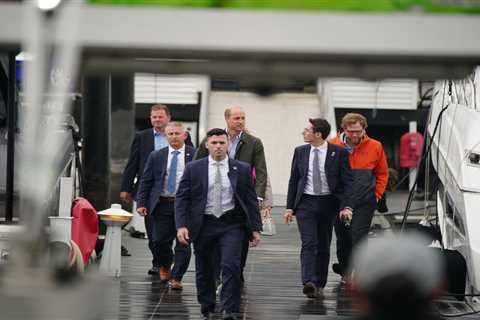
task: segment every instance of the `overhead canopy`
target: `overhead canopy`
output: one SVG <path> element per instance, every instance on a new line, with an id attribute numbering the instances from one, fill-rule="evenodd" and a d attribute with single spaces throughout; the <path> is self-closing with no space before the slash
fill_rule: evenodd
<path id="1" fill-rule="evenodd" d="M 442 78 L 462 78 L 472 72 L 474 66 L 480 64 L 480 42 L 478 38 L 480 19 L 475 15 L 449 15 L 410 13 L 366 13 L 282 12 L 239 10 L 180 9 L 145 6 L 99 6 L 89 5 L 80 11 L 82 24 L 79 41 L 83 49 L 83 67 L 85 72 L 129 72 L 194 73 L 207 74 L 213 77 L 242 79 L 255 82 L 277 82 L 335 76 L 362 77 L 371 79 L 388 77 L 433 79 Z M 0 20 L 5 27 L 0 28 L 0 48 L 19 47 L 21 42 L 22 16 L 21 3 L 0 3 Z"/>

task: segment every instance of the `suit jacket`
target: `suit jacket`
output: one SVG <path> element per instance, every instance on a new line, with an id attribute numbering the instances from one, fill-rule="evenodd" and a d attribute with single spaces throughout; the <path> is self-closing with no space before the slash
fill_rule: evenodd
<path id="1" fill-rule="evenodd" d="M 332 194 L 339 200 L 341 209 L 348 207 L 353 208 L 353 204 L 350 196 L 352 192 L 353 179 L 348 157 L 348 151 L 341 147 L 333 144 L 328 144 L 327 149 L 327 153 L 325 163 L 325 171 L 329 188 Z M 287 209 L 292 209 L 294 212 L 299 204 L 306 185 L 309 166 L 309 160 L 311 145 L 307 144 L 296 148 L 293 156 L 291 172 L 288 189 L 287 200 Z"/>
<path id="2" fill-rule="evenodd" d="M 168 162 L 168 156 L 169 148 L 165 147 L 150 154 L 147 160 L 144 171 L 141 178 L 137 196 L 137 207 L 146 207 L 149 214 L 153 213 L 164 187 L 164 185 Z M 189 146 L 185 146 L 185 164 L 192 161 L 195 151 L 193 147 Z"/>
<path id="3" fill-rule="evenodd" d="M 204 214 L 207 202 L 208 188 L 208 177 L 209 159 L 208 157 L 188 163 L 186 167 L 176 195 L 175 206 L 175 220 L 177 229 L 185 227 L 189 230 L 190 238 L 194 241 L 199 233 L 203 223 Z M 240 161 L 229 159 L 229 171 L 228 176 L 231 182 L 236 208 L 241 209 L 245 215 L 246 226 L 250 236 L 252 231 L 262 231 L 262 224 L 257 199 L 253 186 L 250 165 Z"/>
<path id="4" fill-rule="evenodd" d="M 240 138 L 240 140 L 236 148 L 235 159 L 241 161 L 248 163 L 251 167 L 255 167 L 256 173 L 255 190 L 258 197 L 265 198 L 265 194 L 267 182 L 267 170 L 264 149 L 262 141 L 258 138 L 248 133 L 243 132 Z M 206 148 L 206 138 L 200 144 L 194 159 L 200 159 L 208 156 L 209 154 Z"/>
<path id="5" fill-rule="evenodd" d="M 154 141 L 153 128 L 149 128 L 144 130 L 137 132 L 132 143 L 131 148 L 130 155 L 126 166 L 123 175 L 121 187 L 121 191 L 125 191 L 135 196 L 139 183 L 139 181 L 143 172 L 146 161 L 151 152 L 154 151 L 155 144 Z M 193 147 L 189 134 L 185 144 Z M 135 178 L 137 179 L 135 183 Z"/>

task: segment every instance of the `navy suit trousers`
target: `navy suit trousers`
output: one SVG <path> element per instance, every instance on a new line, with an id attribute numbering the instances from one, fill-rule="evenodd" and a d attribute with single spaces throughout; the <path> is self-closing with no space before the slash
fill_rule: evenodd
<path id="1" fill-rule="evenodd" d="M 318 287 L 322 288 L 326 286 L 330 257 L 330 248 L 334 218 L 339 213 L 339 205 L 338 201 L 333 195 L 319 196 L 312 196 L 304 194 L 295 212 L 302 243 L 301 248 L 301 263 L 302 283 L 312 282 Z"/>
<path id="2" fill-rule="evenodd" d="M 222 274 L 222 291 L 220 297 L 223 310 L 230 313 L 238 313 L 240 308 L 241 288 L 240 278 L 242 245 L 246 236 L 246 229 L 242 223 L 228 221 L 222 218 L 205 215 L 201 231 L 194 243 L 194 249 L 196 264 L 196 276 L 197 296 L 198 300 L 201 305 L 201 312 L 204 314 L 215 311 L 216 292 L 215 277 L 215 271 L 219 267 L 214 265 L 218 262 L 213 253 L 217 247 L 219 251 L 220 261 L 220 267 Z"/>
<path id="3" fill-rule="evenodd" d="M 186 246 L 181 244 L 176 238 L 176 230 L 174 217 L 174 202 L 169 202 L 159 201 L 154 211 L 152 219 L 153 221 L 153 242 L 154 250 L 158 257 L 159 266 L 170 268 L 172 261 L 174 264 L 172 270 L 172 278 L 181 281 L 189 266 L 191 255 L 191 249 L 190 245 Z M 175 238 L 176 242 L 174 252 L 172 250 L 173 241 Z"/>
<path id="4" fill-rule="evenodd" d="M 149 250 L 151 251 L 153 259 L 152 260 L 152 266 L 157 268 L 161 266 L 160 265 L 158 254 L 156 251 L 153 240 L 153 235 L 154 237 L 153 230 L 153 226 L 154 222 L 153 218 L 151 214 L 149 214 L 145 216 L 144 220 L 146 232 L 147 233 L 148 243 Z"/>

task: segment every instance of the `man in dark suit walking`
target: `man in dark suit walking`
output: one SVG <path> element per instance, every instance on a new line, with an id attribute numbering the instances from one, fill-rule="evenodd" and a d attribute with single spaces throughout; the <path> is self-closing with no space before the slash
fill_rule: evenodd
<path id="1" fill-rule="evenodd" d="M 240 311 L 241 285 L 240 276 L 242 243 L 246 239 L 250 239 L 251 245 L 255 246 L 259 243 L 262 226 L 256 195 L 252 181 L 251 168 L 247 163 L 227 158 L 228 142 L 227 133 L 221 129 L 212 129 L 207 134 L 207 146 L 209 153 L 209 157 L 194 161 L 187 165 L 176 195 L 175 209 L 177 233 L 178 239 L 185 244 L 193 242 L 196 261 L 196 277 L 197 295 L 203 317 L 207 319 L 215 310 L 216 293 L 214 269 L 216 261 L 211 253 L 216 247 L 220 251 L 222 274 L 222 284 L 221 300 L 224 319 L 237 319 L 235 314 Z"/>
<path id="2" fill-rule="evenodd" d="M 184 289 L 181 281 L 189 265 L 191 254 L 190 246 L 181 244 L 177 239 L 174 256 L 172 250 L 172 245 L 176 235 L 174 215 L 174 208 L 175 194 L 186 164 L 192 160 L 195 150 L 192 146 L 185 146 L 186 133 L 182 124 L 177 122 L 171 122 L 166 125 L 165 132 L 169 146 L 151 153 L 147 160 L 140 184 L 137 197 L 138 207 L 137 212 L 143 216 L 150 215 L 153 223 L 153 246 L 158 255 L 160 280 L 165 281 L 170 280 L 171 289 L 178 290 Z M 174 265 L 170 274 L 170 268 L 174 258 Z"/>
<path id="3" fill-rule="evenodd" d="M 228 152 L 228 157 L 234 159 L 246 162 L 255 170 L 255 189 L 260 208 L 262 207 L 267 185 L 267 170 L 264 149 L 262 141 L 258 138 L 246 132 L 246 114 L 242 108 L 236 106 L 226 109 L 224 115 L 227 127 L 227 132 L 229 141 Z M 248 253 L 249 244 L 247 240 L 243 245 L 242 250 L 241 276 L 242 282 L 244 281 L 243 270 L 246 264 Z M 206 140 L 204 139 L 200 145 L 194 159 L 198 159 L 209 156 L 209 152 L 205 146 Z"/>
<path id="4" fill-rule="evenodd" d="M 136 133 L 135 137 L 132 143 L 129 159 L 123 174 L 121 189 L 120 198 L 123 203 L 129 203 L 136 198 L 136 194 L 141 176 L 144 170 L 144 166 L 148 157 L 152 151 L 161 149 L 168 146 L 168 142 L 164 132 L 166 126 L 172 117 L 167 106 L 158 104 L 151 107 L 150 120 L 153 128 L 149 128 Z M 152 224 L 150 220 L 150 216 L 146 216 L 145 221 L 145 226 L 148 238 L 148 245 L 153 257 L 152 264 L 152 268 L 148 270 L 148 274 L 153 275 L 158 275 L 160 267 L 158 261 L 157 255 L 154 250 L 152 240 L 153 236 L 152 231 Z M 186 144 L 189 144 L 187 139 Z"/>
<path id="5" fill-rule="evenodd" d="M 136 195 L 141 176 L 143 172 L 146 161 L 151 152 L 168 146 L 168 142 L 164 133 L 165 128 L 171 117 L 169 109 L 164 105 L 155 105 L 151 107 L 150 120 L 153 128 L 147 129 L 137 132 L 132 143 L 129 159 L 123 174 L 120 196 L 122 203 L 129 203 L 136 199 Z M 148 240 L 148 246 L 152 254 L 152 267 L 148 270 L 148 274 L 153 275 L 158 275 L 160 270 L 158 258 L 153 246 L 153 241 L 152 226 L 149 215 L 145 219 L 145 228 L 147 232 Z"/>
<path id="6" fill-rule="evenodd" d="M 329 144 L 325 141 L 330 133 L 330 125 L 325 119 L 318 118 L 309 120 L 309 125 L 305 130 L 311 132 L 310 143 L 296 148 L 294 153 L 288 189 L 286 211 L 284 217 L 286 223 L 291 223 L 295 214 L 297 221 L 302 243 L 301 252 L 301 264 L 303 292 L 308 298 L 314 298 L 322 296 L 327 280 L 333 222 L 337 214 L 351 214 L 353 205 L 350 199 L 353 181 L 347 151 L 339 146 Z"/>

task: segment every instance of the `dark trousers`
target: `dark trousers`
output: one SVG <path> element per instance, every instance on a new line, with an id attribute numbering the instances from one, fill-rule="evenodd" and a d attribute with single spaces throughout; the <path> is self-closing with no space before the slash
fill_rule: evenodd
<path id="1" fill-rule="evenodd" d="M 158 257 L 158 262 L 160 267 L 165 267 L 169 268 L 174 263 L 172 270 L 172 278 L 181 281 L 189 266 L 191 255 L 191 250 L 190 245 L 186 246 L 181 244 L 176 238 L 176 231 L 174 215 L 174 202 L 169 202 L 159 201 L 153 213 L 153 243 L 154 249 Z M 173 253 L 172 247 L 174 238 L 176 241 Z"/>
<path id="2" fill-rule="evenodd" d="M 242 246 L 241 266 L 241 281 L 244 282 L 244 270 L 246 263 L 247 260 L 250 243 L 250 239 L 246 238 L 243 243 Z"/>
<path id="3" fill-rule="evenodd" d="M 246 237 L 246 230 L 243 223 L 233 221 L 229 221 L 228 217 L 222 216 L 220 219 L 213 216 L 205 215 L 201 232 L 194 242 L 194 249 L 196 265 L 196 275 L 197 297 L 201 307 L 201 312 L 204 314 L 215 311 L 216 292 L 215 277 L 215 270 L 219 270 L 215 264 L 218 256 L 220 257 L 220 267 L 222 275 L 222 290 L 220 296 L 223 311 L 229 312 L 238 313 L 240 308 L 241 288 L 240 280 L 242 243 Z M 219 252 L 219 256 L 213 254 L 216 248 Z"/>
<path id="4" fill-rule="evenodd" d="M 335 220 L 335 232 L 337 240 L 337 252 L 336 252 L 338 261 L 341 267 L 345 271 L 349 266 L 349 261 L 355 246 L 363 239 L 367 236 L 370 229 L 371 222 L 376 208 L 376 200 L 374 196 L 354 208 L 352 220 L 350 226 L 346 227 L 343 221 L 339 219 L 338 214 Z"/>
<path id="5" fill-rule="evenodd" d="M 145 216 L 144 221 L 148 239 L 148 245 L 149 249 L 152 254 L 152 266 L 157 268 L 160 267 L 158 255 L 154 247 L 153 240 L 153 218 L 151 214 L 149 214 Z"/>
<path id="6" fill-rule="evenodd" d="M 241 261 L 241 269 L 240 276 L 241 282 L 245 282 L 244 275 L 244 270 L 246 263 L 247 260 L 250 243 L 250 238 L 246 237 L 242 244 Z M 220 264 L 221 259 L 219 250 L 216 248 L 214 253 L 215 257 L 215 263 L 217 266 L 215 272 L 215 278 L 218 283 L 221 279 L 221 275 Z"/>
<path id="7" fill-rule="evenodd" d="M 334 218 L 338 214 L 339 206 L 338 201 L 333 195 L 319 196 L 312 196 L 304 194 L 295 212 L 301 239 L 301 263 L 302 283 L 312 282 L 318 287 L 322 288 L 326 286 L 330 257 L 330 248 Z"/>

